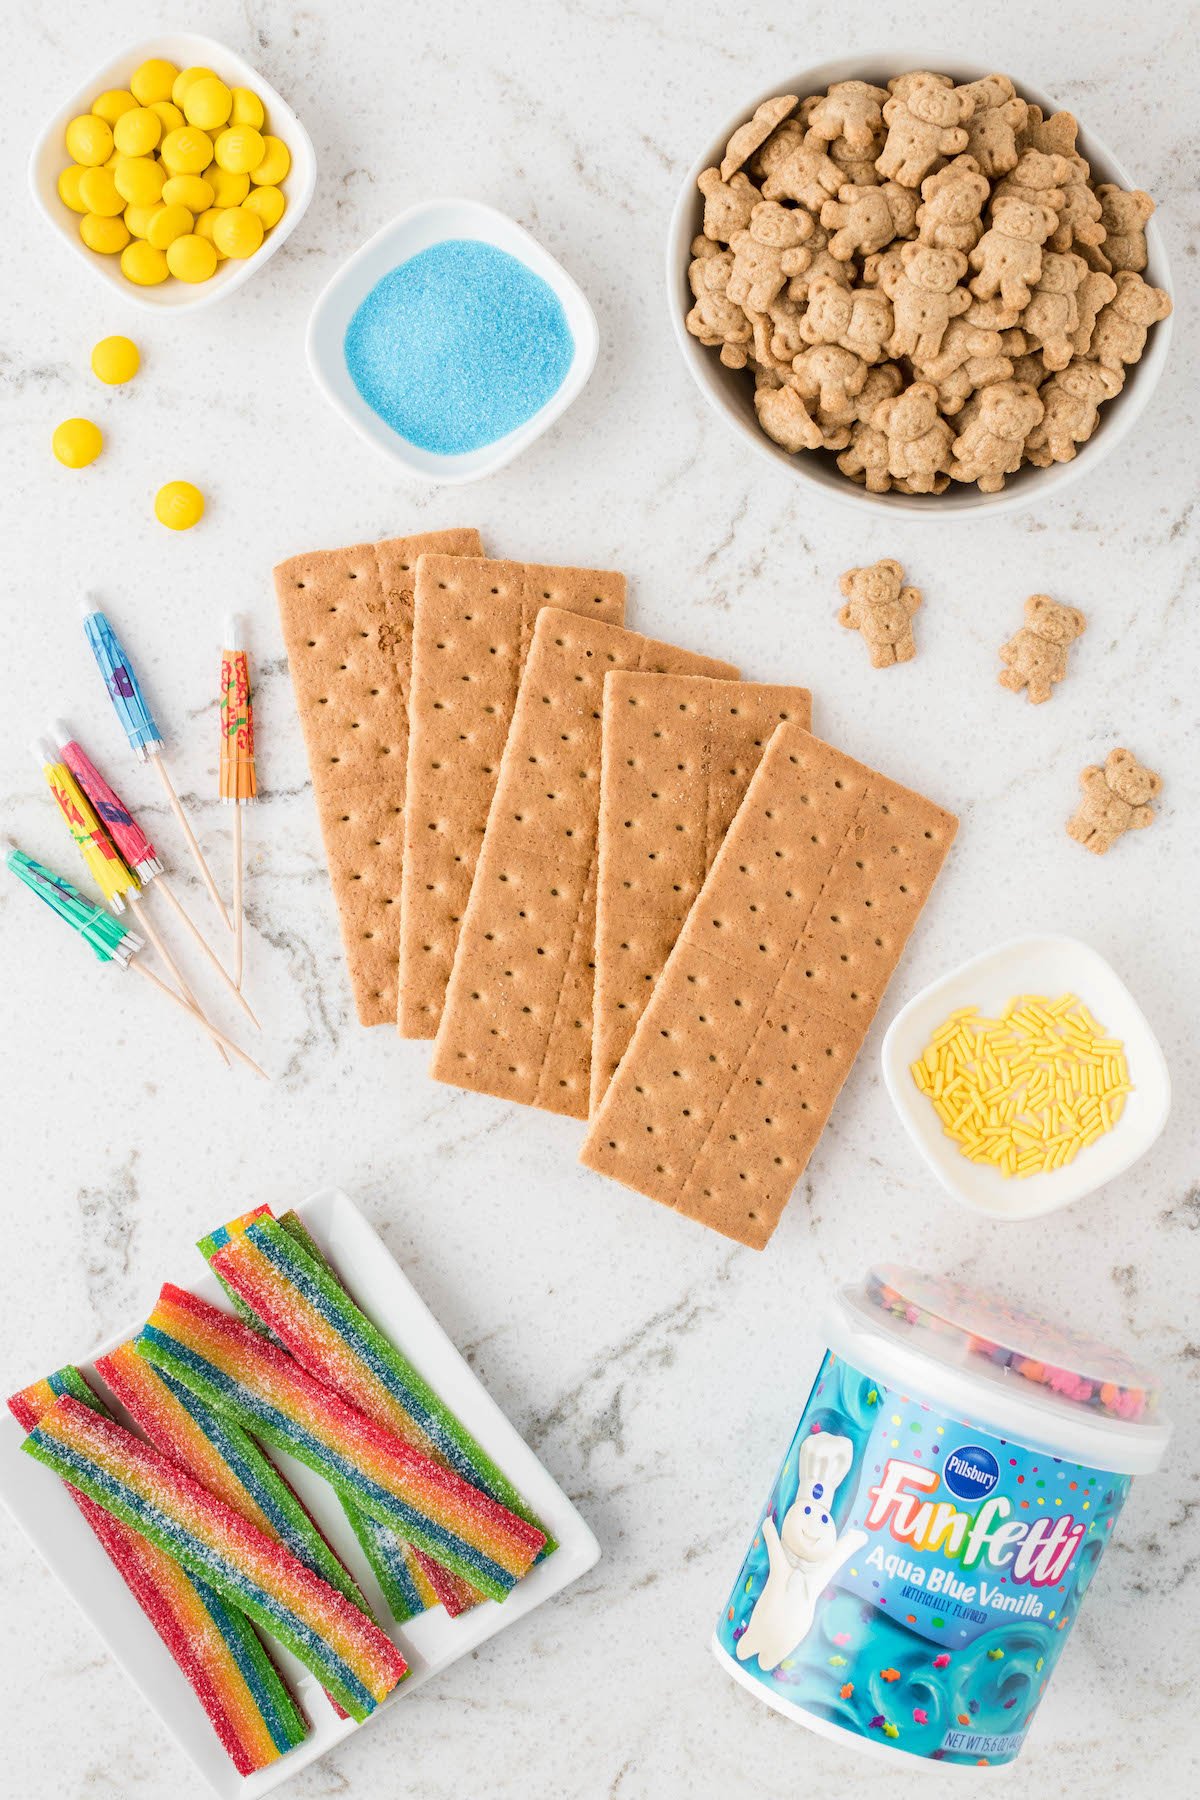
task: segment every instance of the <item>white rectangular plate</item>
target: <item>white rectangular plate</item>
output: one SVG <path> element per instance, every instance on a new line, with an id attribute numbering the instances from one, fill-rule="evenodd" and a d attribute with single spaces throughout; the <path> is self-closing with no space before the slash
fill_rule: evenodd
<path id="1" fill-rule="evenodd" d="M 401 1271 L 377 1234 L 345 1194 L 327 1190 L 295 1208 L 364 1311 L 412 1362 L 516 1486 L 559 1544 L 555 1552 L 522 1579 L 504 1603 L 485 1602 L 454 1620 L 441 1607 L 398 1627 L 328 1484 L 293 1459 L 271 1453 L 361 1587 L 381 1623 L 400 1647 L 412 1671 L 379 1711 L 397 1704 L 443 1669 L 546 1601 L 595 1565 L 601 1552 L 593 1532 L 498 1407 Z M 302 1744 L 264 1771 L 244 1779 L 235 1772 L 191 1688 L 165 1649 L 62 1485 L 47 1469 L 20 1451 L 24 1433 L 6 1409 L 0 1422 L 0 1496 L 104 1642 L 218 1795 L 228 1800 L 257 1800 L 361 1727 L 337 1717 L 313 1676 L 272 1638 L 269 1645 L 312 1724 Z M 61 1363 L 74 1361 L 126 1424 L 129 1419 L 95 1375 L 94 1359 L 136 1334 L 145 1320 L 138 1319 L 84 1357 L 65 1351 Z M 170 1272 L 177 1284 L 223 1305 L 225 1296 L 197 1252 L 187 1268 Z M 30 1371 L 29 1381 L 51 1371 Z"/>

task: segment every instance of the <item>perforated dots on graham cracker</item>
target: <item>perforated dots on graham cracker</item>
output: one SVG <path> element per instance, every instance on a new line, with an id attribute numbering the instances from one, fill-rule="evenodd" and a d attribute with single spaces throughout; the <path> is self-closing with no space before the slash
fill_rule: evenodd
<path id="1" fill-rule="evenodd" d="M 774 734 L 592 1123 L 580 1159 L 589 1166 L 749 1246 L 766 1244 L 819 1136 L 957 829 L 953 816 L 790 724 Z"/>
<path id="2" fill-rule="evenodd" d="M 415 597 L 406 838 L 399 954 L 398 1028 L 403 1036 L 432 1039 L 436 1032 L 518 690 L 537 617 L 548 606 L 619 626 L 625 614 L 626 579 L 616 572 L 488 559 L 427 556 L 418 565 Z"/>
<path id="3" fill-rule="evenodd" d="M 610 674 L 605 681 L 599 841 L 591 1106 L 594 1112 L 626 1047 L 774 728 L 782 721 L 810 725 L 812 696 L 803 688 L 633 672 Z"/>
<path id="4" fill-rule="evenodd" d="M 346 959 L 360 1023 L 373 1025 L 394 1019 L 408 732 L 408 691 L 415 564 L 425 549 L 467 557 L 483 549 L 477 530 L 464 528 L 302 554 L 280 564 L 273 573 L 285 648 L 302 728 Z"/>
<path id="5" fill-rule="evenodd" d="M 455 958 L 431 1066 L 435 1078 L 584 1119 L 588 1114 L 603 686 L 606 673 L 627 668 L 735 677 L 733 667 L 592 619 L 548 608 L 538 616 Z"/>

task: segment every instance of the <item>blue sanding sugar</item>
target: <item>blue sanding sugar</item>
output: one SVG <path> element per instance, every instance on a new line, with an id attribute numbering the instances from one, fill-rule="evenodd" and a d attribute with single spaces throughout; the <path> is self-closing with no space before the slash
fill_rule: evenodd
<path id="1" fill-rule="evenodd" d="M 486 242 L 452 238 L 424 250 L 381 278 L 358 308 L 347 329 L 344 346 L 347 369 L 362 398 L 393 430 L 421 449 L 445 455 L 461 454 L 493 443 L 532 417 L 560 388 L 574 355 L 574 341 L 561 304 L 547 283 L 516 258 Z"/>

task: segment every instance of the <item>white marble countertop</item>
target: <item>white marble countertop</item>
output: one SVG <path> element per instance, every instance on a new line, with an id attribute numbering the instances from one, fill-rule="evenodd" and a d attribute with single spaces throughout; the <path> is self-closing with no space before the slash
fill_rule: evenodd
<path id="1" fill-rule="evenodd" d="M 986 60 L 1051 91 L 1095 126 L 1156 199 L 1175 269 L 1176 340 L 1164 387 L 1125 450 L 1056 503 L 968 529 L 860 520 L 746 453 L 708 414 L 674 351 L 661 288 L 665 221 L 694 150 L 742 97 L 850 47 L 857 30 L 755 0 L 618 7 L 511 0 L 499 9 L 216 0 L 185 20 L 240 49 L 287 95 L 313 134 L 321 169 L 315 204 L 289 243 L 233 300 L 188 318 L 146 318 L 85 279 L 30 210 L 21 165 L 40 119 L 95 65 L 151 28 L 135 0 L 10 10 L 3 327 L 5 573 L 9 700 L 0 717 L 1 821 L 25 848 L 67 868 L 64 842 L 25 745 L 63 713 L 121 774 L 171 851 L 197 913 L 205 908 L 150 779 L 124 762 L 74 616 L 78 590 L 95 584 L 125 625 L 216 868 L 228 871 L 228 818 L 215 803 L 215 637 L 230 606 L 251 614 L 264 803 L 248 819 L 248 980 L 274 1085 L 229 1076 L 185 1024 L 69 944 L 12 881 L 0 887 L 0 942 L 9 1021 L 0 1044 L 6 1234 L 0 1281 L 0 1373 L 7 1392 L 144 1312 L 167 1262 L 243 1201 L 283 1202 L 332 1182 L 353 1192 L 488 1385 L 590 1519 L 606 1550 L 598 1571 L 294 1782 L 296 1800 L 346 1793 L 630 1800 L 876 1790 L 880 1770 L 754 1705 L 710 1660 L 708 1635 L 817 1363 L 817 1311 L 830 1288 L 885 1255 L 961 1272 L 1087 1322 L 1161 1368 L 1180 1431 L 1162 1474 L 1140 1480 L 1009 1791 L 1168 1796 L 1195 1788 L 1199 1489 L 1190 1408 L 1200 1402 L 1197 1145 L 1197 694 L 1195 8 L 1186 2 L 975 10 L 931 4 L 879 9 L 878 38 Z M 741 1251 L 576 1167 L 577 1125 L 430 1084 L 424 1047 L 355 1025 L 271 597 L 270 565 L 291 552 L 451 523 L 477 523 L 493 552 L 627 569 L 633 625 L 740 662 L 749 676 L 809 683 L 818 731 L 961 813 L 960 840 L 809 1169 L 767 1254 Z M 1007 1228 L 972 1217 L 939 1192 L 897 1127 L 878 1072 L 882 1024 L 936 972 L 1025 927 L 1074 930 L 1112 959 L 1144 1007 L 1170 1059 L 1177 1102 L 1165 1136 L 1135 1171 L 1058 1218 Z M 409 489 L 332 415 L 307 375 L 302 338 L 313 299 L 343 257 L 403 207 L 432 192 L 473 194 L 512 213 L 564 261 L 597 307 L 603 351 L 590 387 L 556 429 L 499 477 L 464 492 Z M 26 1800 L 200 1795 L 201 1784 L 4 1516 L 6 1787 Z M 1125 742 L 1166 777 L 1156 826 L 1100 861 L 1066 839 L 1079 768 Z M 915 664 L 879 675 L 834 618 L 841 569 L 896 554 L 925 595 Z M 1051 705 L 1034 710 L 997 687 L 997 649 L 1034 590 L 1083 606 L 1091 624 Z M 109 434 L 105 458 L 83 477 L 51 461 L 51 428 L 76 412 L 95 415 Z M 87 371 L 90 344 L 114 330 L 137 337 L 145 367 L 131 388 L 101 392 Z M 210 498 L 202 529 L 173 537 L 151 519 L 154 489 L 183 475 Z M 916 1794 L 920 1771 L 893 1770 L 889 1790 Z"/>

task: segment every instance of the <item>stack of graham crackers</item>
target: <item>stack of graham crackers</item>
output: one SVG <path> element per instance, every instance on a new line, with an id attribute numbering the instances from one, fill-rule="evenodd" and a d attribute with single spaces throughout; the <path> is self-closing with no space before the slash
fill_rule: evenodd
<path id="1" fill-rule="evenodd" d="M 359 1019 L 432 1041 L 434 1078 L 589 1121 L 582 1162 L 743 1243 L 763 1247 L 807 1162 L 956 832 L 952 815 L 811 735 L 808 690 L 742 681 L 733 667 L 625 628 L 626 579 L 618 573 L 486 559 L 477 531 L 464 528 L 298 556 L 274 571 L 281 617 Z"/>

